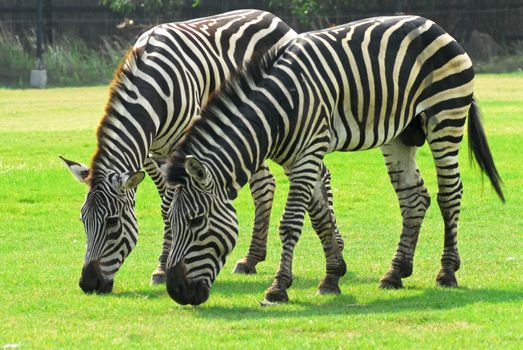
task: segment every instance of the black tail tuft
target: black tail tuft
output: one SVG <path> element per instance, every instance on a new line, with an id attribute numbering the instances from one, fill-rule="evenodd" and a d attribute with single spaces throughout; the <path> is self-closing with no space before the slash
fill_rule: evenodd
<path id="1" fill-rule="evenodd" d="M 502 201 L 505 202 L 505 200 L 501 186 L 502 181 L 494 163 L 493 157 L 489 148 L 485 133 L 481 122 L 480 111 L 476 100 L 474 98 L 469 111 L 468 122 L 469 150 L 469 157 L 472 161 L 473 155 L 482 172 L 487 174 L 496 192 Z"/>

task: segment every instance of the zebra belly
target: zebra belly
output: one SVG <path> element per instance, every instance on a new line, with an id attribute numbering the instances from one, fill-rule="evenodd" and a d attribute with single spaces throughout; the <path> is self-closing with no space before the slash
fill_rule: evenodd
<path id="1" fill-rule="evenodd" d="M 382 146 L 395 138 L 410 122 L 414 118 L 411 116 L 407 116 L 400 121 L 406 125 L 394 128 L 394 118 L 384 118 L 377 123 L 378 127 L 374 128 L 374 119 L 370 116 L 367 118 L 365 124 L 353 116 L 352 112 L 347 112 L 346 116 L 334 115 L 331 125 L 331 140 L 328 151 L 329 153 L 335 151 L 353 151 L 366 150 Z M 384 126 L 386 122 L 388 126 L 386 133 Z"/>

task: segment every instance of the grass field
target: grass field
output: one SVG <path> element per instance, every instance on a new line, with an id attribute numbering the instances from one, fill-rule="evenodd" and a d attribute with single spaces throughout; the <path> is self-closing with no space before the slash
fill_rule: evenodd
<path id="1" fill-rule="evenodd" d="M 58 159 L 58 154 L 88 164 L 95 147 L 94 131 L 101 116 L 107 95 L 107 87 L 36 90 L 0 90 L 0 348 L 13 343 L 21 348 L 130 349 L 158 348 L 271 349 L 395 348 L 410 349 L 523 349 L 523 119 L 523 75 L 479 75 L 476 89 L 493 153 L 503 180 L 507 203 L 503 206 L 477 168 L 469 166 L 466 142 L 462 144 L 461 165 L 465 190 L 460 223 L 459 237 L 462 266 L 457 275 L 460 288 L 449 290 L 434 287 L 443 241 L 443 227 L 435 199 L 427 214 L 417 249 L 413 276 L 404 281 L 404 290 L 381 290 L 376 287 L 395 250 L 401 226 L 399 209 L 379 151 L 329 155 L 326 161 L 332 172 L 337 220 L 346 242 L 345 255 L 349 271 L 341 281 L 342 296 L 315 296 L 315 289 L 324 272 L 324 259 L 318 240 L 307 222 L 295 253 L 294 284 L 289 291 L 291 303 L 266 309 L 259 306 L 265 288 L 270 284 L 279 260 L 280 244 L 276 229 L 285 199 L 287 182 L 278 166 L 271 166 L 279 181 L 270 229 L 268 260 L 259 265 L 257 276 L 237 276 L 230 273 L 235 261 L 245 253 L 249 242 L 253 208 L 249 193 L 244 189 L 236 202 L 241 230 L 239 242 L 214 285 L 208 302 L 198 307 L 182 307 L 171 301 L 163 286 L 149 286 L 149 280 L 161 248 L 162 228 L 157 195 L 149 178 L 140 186 L 137 197 L 137 213 L 140 226 L 139 243 L 116 276 L 113 295 L 84 295 L 78 286 L 85 247 L 83 227 L 78 219 L 86 188 L 74 180 Z M 418 151 L 419 165 L 434 200 L 436 192 L 434 169 L 429 149 L 425 146 Z"/>

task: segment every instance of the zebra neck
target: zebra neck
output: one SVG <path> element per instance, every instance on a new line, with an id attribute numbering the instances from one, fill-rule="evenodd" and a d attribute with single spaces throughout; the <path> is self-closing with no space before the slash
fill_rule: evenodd
<path id="1" fill-rule="evenodd" d="M 97 150 L 92 160 L 92 168 L 94 174 L 98 170 L 102 172 L 106 172 L 110 170 L 120 173 L 133 172 L 140 170 L 143 166 L 156 131 L 154 123 L 150 122 L 144 122 L 145 118 L 133 113 L 129 111 L 126 115 L 113 115 L 105 117 L 100 125 L 97 133 L 98 145 Z"/>
<path id="2" fill-rule="evenodd" d="M 230 199 L 234 199 L 241 188 L 248 183 L 252 175 L 260 168 L 270 151 L 270 129 L 260 124 L 260 120 L 253 115 L 253 111 L 242 111 L 239 115 L 235 113 L 226 115 L 217 111 L 217 117 L 207 121 L 205 131 L 198 128 L 196 137 L 185 143 L 180 148 L 184 155 L 196 155 L 208 168 L 218 188 L 226 191 L 225 196 Z"/>

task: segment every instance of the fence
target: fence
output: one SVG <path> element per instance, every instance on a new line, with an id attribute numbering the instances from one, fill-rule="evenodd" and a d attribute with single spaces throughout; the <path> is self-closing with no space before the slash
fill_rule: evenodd
<path id="1" fill-rule="evenodd" d="M 407 0 L 358 0 L 348 1 L 334 0 L 316 1 L 323 15 L 299 13 L 292 9 L 289 1 L 261 0 L 200 0 L 197 7 L 192 6 L 195 1 L 187 0 L 171 12 L 172 16 L 161 16 L 149 17 L 139 11 L 133 14 L 131 21 L 105 7 L 100 5 L 100 0 L 43 0 L 43 26 L 45 42 L 51 44 L 63 35 L 80 38 L 91 48 L 105 47 L 108 42 L 118 41 L 124 47 L 130 45 L 140 32 L 158 23 L 176 21 L 206 16 L 242 8 L 257 8 L 271 11 L 279 16 L 298 31 L 305 31 L 327 27 L 373 16 L 388 15 L 402 13 L 419 15 L 432 19 L 444 28 L 461 43 L 471 54 L 475 51 L 468 46 L 472 31 L 485 33 L 493 37 L 492 44 L 482 45 L 489 47 L 495 45 L 508 54 L 515 46 L 521 50 L 523 39 L 523 0 L 500 0 L 496 1 L 480 0 L 425 0 L 421 1 Z M 0 32 L 5 31 L 15 34 L 25 47 L 26 51 L 35 52 L 34 41 L 26 39 L 35 36 L 38 0 L 0 0 Z M 4 71 L 9 68 L 3 67 Z"/>
<path id="2" fill-rule="evenodd" d="M 200 0 L 197 7 L 192 6 L 193 2 L 188 0 L 178 10 L 173 18 L 164 18 L 160 17 L 150 18 L 138 12 L 133 15 L 134 26 L 124 25 L 124 17 L 99 4 L 100 0 L 44 0 L 44 21 L 45 35 L 48 42 L 52 42 L 56 33 L 71 33 L 80 37 L 90 44 L 96 43 L 100 36 L 116 35 L 125 38 L 131 37 L 144 27 L 163 22 L 169 22 L 205 16 L 242 8 L 258 8 L 274 12 L 299 31 L 304 31 L 348 22 L 366 17 L 404 13 L 421 15 L 435 21 L 461 42 L 467 41 L 471 32 L 475 30 L 491 35 L 498 43 L 509 46 L 514 42 L 523 41 L 523 0 L 473 1 L 444 0 L 438 1 L 405 1 L 393 0 L 371 1 L 325 1 L 331 8 L 325 11 L 327 15 L 317 16 L 313 14 L 299 15 L 293 12 L 286 0 L 280 2 L 267 0 Z M 0 22 L 3 27 L 18 34 L 34 30 L 36 23 L 37 0 L 0 0 Z"/>

